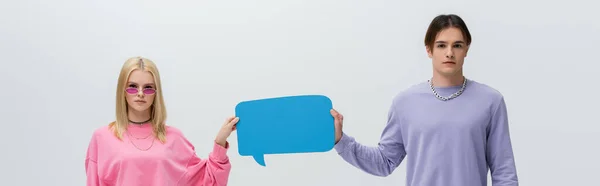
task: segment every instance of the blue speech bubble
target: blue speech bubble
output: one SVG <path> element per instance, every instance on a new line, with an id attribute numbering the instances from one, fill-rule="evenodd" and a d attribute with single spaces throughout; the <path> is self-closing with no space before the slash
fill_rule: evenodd
<path id="1" fill-rule="evenodd" d="M 335 140 L 334 119 L 331 115 L 332 103 L 328 97 L 320 95 L 302 95 L 298 96 L 293 96 L 270 98 L 240 102 L 235 108 L 236 116 L 240 118 L 236 125 L 239 154 L 243 156 L 252 156 L 259 165 L 266 166 L 264 159 L 265 154 L 303 153 L 318 152 L 325 152 L 331 150 L 334 146 Z"/>

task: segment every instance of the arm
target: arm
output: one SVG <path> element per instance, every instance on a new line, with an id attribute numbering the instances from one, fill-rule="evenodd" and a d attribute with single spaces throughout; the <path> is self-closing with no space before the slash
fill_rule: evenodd
<path id="1" fill-rule="evenodd" d="M 97 169 L 98 168 L 97 165 L 96 161 L 88 158 L 86 158 L 85 163 L 86 174 L 87 178 L 86 182 L 86 186 L 99 186 L 99 181 Z"/>
<path id="2" fill-rule="evenodd" d="M 493 113 L 490 125 L 489 125 L 487 133 L 487 141 L 486 156 L 487 162 L 490 168 L 493 186 L 518 186 L 518 180 L 511 142 L 510 138 L 506 105 L 503 98 L 501 98 L 496 109 Z"/>
<path id="3" fill-rule="evenodd" d="M 229 147 L 227 139 L 234 130 L 239 118 L 235 117 L 229 117 L 224 123 L 213 144 L 213 150 L 209 155 L 208 159 L 201 159 L 197 157 L 193 146 L 186 138 L 182 138 L 192 152 L 191 157 L 187 164 L 187 185 L 200 186 L 224 186 L 228 184 L 228 179 L 231 169 L 231 165 L 228 157 L 226 153 Z"/>
<path id="4" fill-rule="evenodd" d="M 380 140 L 377 147 L 370 147 L 359 144 L 354 138 L 343 133 L 341 139 L 335 146 L 335 148 L 339 155 L 346 161 L 352 165 L 370 174 L 378 176 L 387 176 L 391 174 L 397 166 L 398 167 L 405 157 L 406 153 L 404 147 L 400 130 L 400 125 L 397 113 L 393 105 L 389 112 L 387 125 L 382 133 Z"/>
<path id="5" fill-rule="evenodd" d="M 231 166 L 229 159 L 226 153 L 230 145 L 227 142 L 225 147 L 214 143 L 213 150 L 209 155 L 208 159 L 202 159 L 197 156 L 195 152 L 193 152 L 188 162 L 187 167 L 187 171 L 186 178 L 187 185 L 200 186 L 223 186 L 227 185 L 230 172 Z"/>
<path id="6" fill-rule="evenodd" d="M 85 164 L 86 178 L 87 176 L 86 182 L 86 186 L 99 186 L 99 182 L 97 161 L 97 150 L 96 135 L 93 135 L 88 147 L 85 160 Z"/>

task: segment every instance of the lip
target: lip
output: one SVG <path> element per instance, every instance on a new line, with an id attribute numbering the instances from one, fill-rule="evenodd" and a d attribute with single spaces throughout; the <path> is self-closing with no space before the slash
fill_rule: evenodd
<path id="1" fill-rule="evenodd" d="M 142 100 L 135 100 L 136 103 L 146 103 L 146 101 Z"/>
<path id="2" fill-rule="evenodd" d="M 443 64 L 456 64 L 456 62 L 450 61 L 447 61 L 443 62 Z"/>

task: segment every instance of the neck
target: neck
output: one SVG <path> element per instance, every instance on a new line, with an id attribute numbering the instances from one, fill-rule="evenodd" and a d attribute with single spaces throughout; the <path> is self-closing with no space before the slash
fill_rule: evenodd
<path id="1" fill-rule="evenodd" d="M 135 110 L 130 108 L 128 112 L 128 117 L 130 121 L 137 122 L 143 122 L 148 120 L 151 118 L 150 114 L 150 110 L 142 111 L 135 111 Z"/>
<path id="2" fill-rule="evenodd" d="M 463 84 L 465 78 L 462 73 L 458 73 L 451 75 L 443 75 L 438 73 L 434 73 L 432 79 L 432 84 L 437 87 L 441 87 L 458 86 Z"/>

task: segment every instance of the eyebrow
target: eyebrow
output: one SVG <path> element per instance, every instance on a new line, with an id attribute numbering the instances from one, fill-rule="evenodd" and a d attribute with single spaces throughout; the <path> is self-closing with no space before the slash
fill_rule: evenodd
<path id="1" fill-rule="evenodd" d="M 457 41 L 453 43 L 457 44 L 461 43 L 459 44 L 463 44 L 466 42 L 462 41 Z M 444 44 L 448 42 L 444 41 L 437 41 L 434 43 L 440 43 Z"/>
<path id="2" fill-rule="evenodd" d="M 133 84 L 137 85 L 137 83 L 133 82 L 128 82 L 128 84 Z M 144 85 L 152 85 L 152 86 L 156 84 L 153 83 L 149 83 Z"/>

